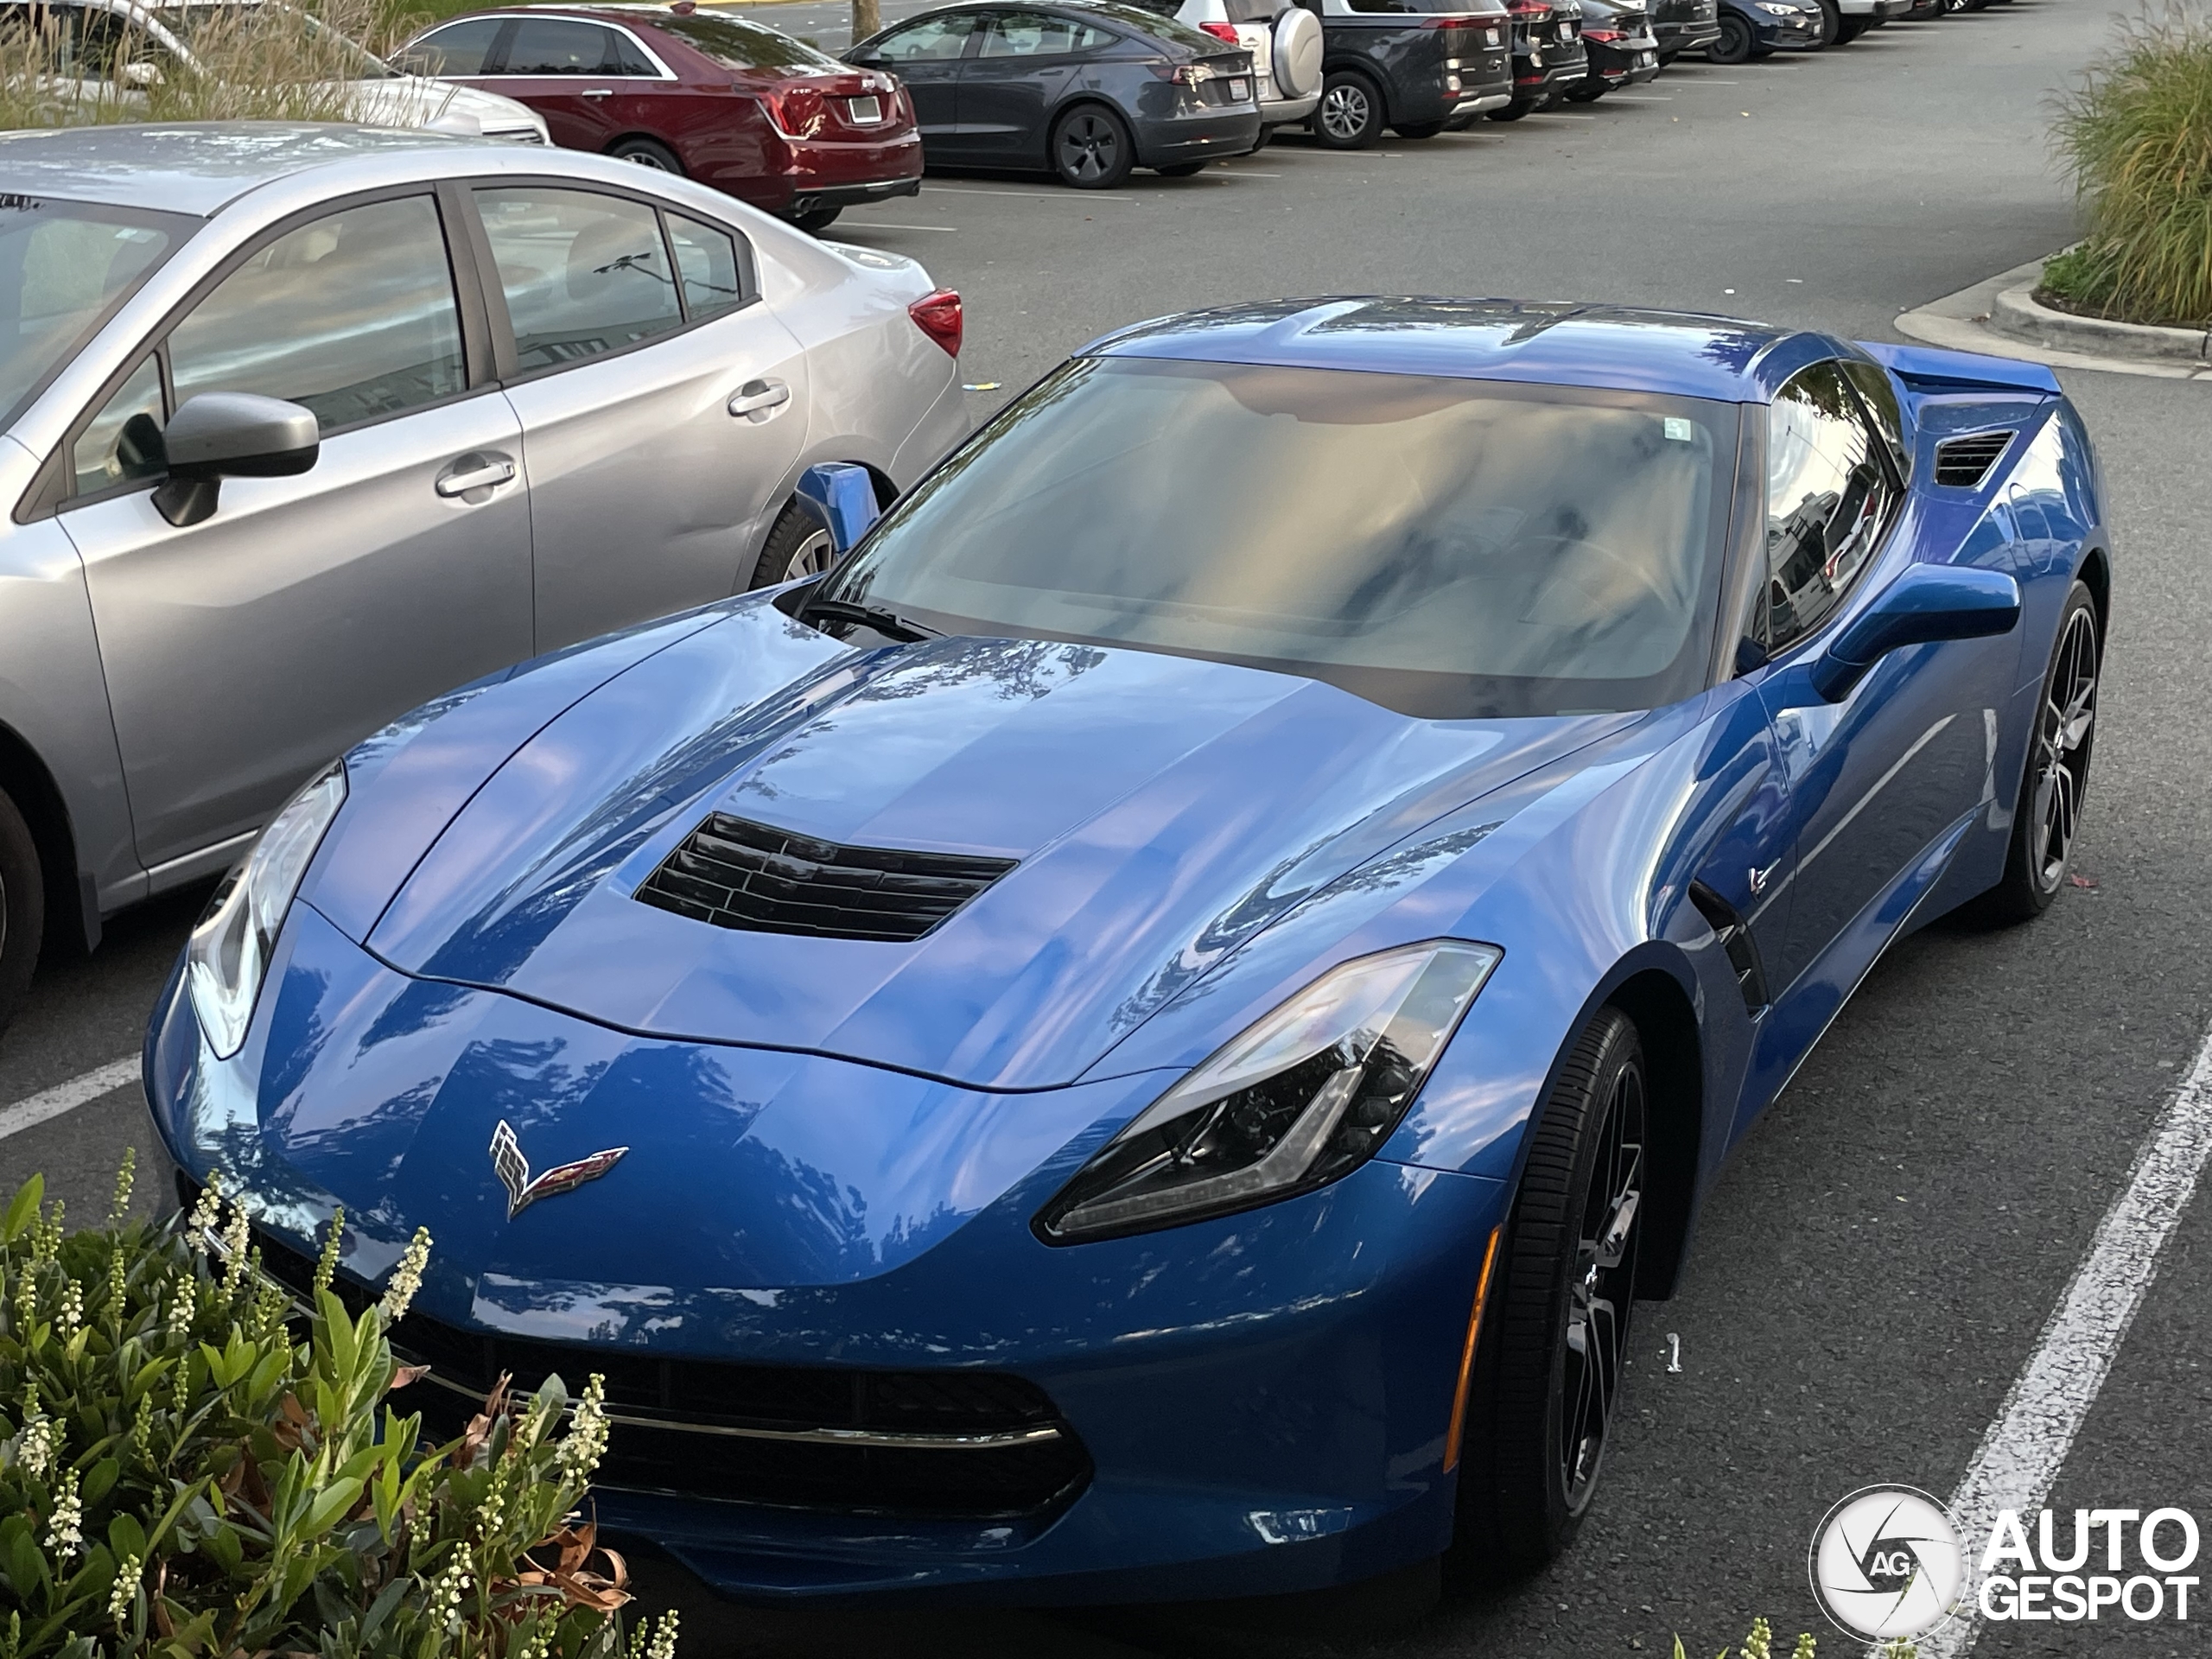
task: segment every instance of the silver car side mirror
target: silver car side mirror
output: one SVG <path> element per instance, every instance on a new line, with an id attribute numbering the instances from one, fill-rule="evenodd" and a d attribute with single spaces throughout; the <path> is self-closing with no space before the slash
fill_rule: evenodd
<path id="1" fill-rule="evenodd" d="M 183 403 L 160 437 L 168 477 L 153 493 L 153 504 L 169 524 L 181 527 L 200 523 L 216 511 L 220 479 L 226 476 L 276 477 L 297 475 L 314 467 L 319 454 L 319 424 L 314 413 L 299 404 L 250 393 L 213 392 L 197 395 Z"/>

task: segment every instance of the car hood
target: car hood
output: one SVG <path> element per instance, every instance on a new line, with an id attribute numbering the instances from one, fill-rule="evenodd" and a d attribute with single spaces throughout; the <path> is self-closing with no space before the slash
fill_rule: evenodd
<path id="1" fill-rule="evenodd" d="M 543 142 L 547 134 L 542 118 L 518 101 L 487 91 L 411 74 L 345 83 L 352 90 L 348 114 L 365 124 L 414 127 L 440 124 L 464 125 L 472 121 L 486 135 L 510 135 L 529 131 Z"/>
<path id="2" fill-rule="evenodd" d="M 1638 717 L 1618 715 L 1491 721 L 1414 720 L 1317 681 L 1188 658 L 1048 641 L 953 638 L 871 652 L 854 650 L 752 602 L 612 678 L 537 731 L 467 802 L 413 870 L 367 937 L 372 950 L 406 973 L 509 992 L 630 1033 L 834 1054 L 985 1089 L 1040 1089 L 1072 1082 L 1176 994 L 1298 904 L 1429 821 Z M 831 842 L 1014 860 L 1014 868 L 918 941 L 904 944 L 733 930 L 640 903 L 637 888 L 711 811 Z"/>

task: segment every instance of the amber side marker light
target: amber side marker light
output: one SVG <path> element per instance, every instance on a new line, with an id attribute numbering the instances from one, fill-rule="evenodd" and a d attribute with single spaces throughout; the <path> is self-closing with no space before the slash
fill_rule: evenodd
<path id="1" fill-rule="evenodd" d="M 1465 1423 L 1478 1341 L 1503 1230 L 1502 1224 L 1490 1234 L 1482 1264 L 1459 1369 L 1443 1459 L 1443 1471 L 1449 1472 L 1456 1468 L 1460 1459 Z"/>

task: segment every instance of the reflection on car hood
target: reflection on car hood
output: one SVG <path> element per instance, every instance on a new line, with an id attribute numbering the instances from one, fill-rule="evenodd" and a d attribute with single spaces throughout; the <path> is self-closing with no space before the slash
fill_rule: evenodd
<path id="1" fill-rule="evenodd" d="M 530 131 L 543 138 L 546 132 L 541 118 L 521 103 L 494 92 L 418 76 L 403 75 L 392 78 L 346 83 L 353 89 L 348 111 L 352 118 L 365 124 L 406 127 L 423 126 L 455 118 L 474 120 L 486 134 Z"/>
<path id="2" fill-rule="evenodd" d="M 367 938 L 376 954 L 407 972 L 504 990 L 632 1032 L 832 1053 L 989 1089 L 1066 1084 L 1224 956 L 1322 887 L 1444 813 L 1636 719 L 1620 715 L 1491 721 L 1416 721 L 1315 681 L 1188 658 L 1046 641 L 950 638 L 880 651 L 853 650 L 753 601 L 613 677 L 544 726 L 466 804 L 407 879 Z M 1017 860 L 1014 868 L 916 943 L 740 931 L 651 906 L 633 895 L 673 849 L 714 810 L 835 843 Z"/>

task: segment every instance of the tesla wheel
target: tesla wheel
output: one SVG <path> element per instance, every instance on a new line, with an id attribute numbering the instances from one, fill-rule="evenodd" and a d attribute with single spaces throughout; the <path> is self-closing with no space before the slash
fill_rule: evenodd
<path id="1" fill-rule="evenodd" d="M 650 138 L 634 137 L 620 141 L 610 147 L 607 153 L 611 156 L 655 170 L 683 176 L 686 172 L 676 154 L 665 145 Z"/>
<path id="2" fill-rule="evenodd" d="M 1322 146 L 1344 151 L 1373 147 L 1379 140 L 1384 123 L 1384 105 L 1379 88 L 1368 77 L 1355 71 L 1338 70 L 1327 74 L 1319 105 L 1313 118 L 1313 130 Z"/>
<path id="3" fill-rule="evenodd" d="M 1200 161 L 1161 167 L 1153 169 L 1160 176 L 1173 178 L 1184 178 L 1196 175 L 1208 165 L 1207 162 Z"/>
<path id="4" fill-rule="evenodd" d="M 2102 643 L 2094 601 L 2085 583 L 2075 582 L 2057 635 L 2026 758 L 2004 876 L 1978 903 L 1984 920 L 2010 924 L 2032 919 L 2048 908 L 2065 883 L 2083 805 L 2093 747 Z"/>
<path id="5" fill-rule="evenodd" d="M 1064 114 L 1052 129 L 1049 150 L 1060 181 L 1076 188 L 1101 189 L 1118 187 L 1127 179 L 1135 163 L 1133 139 L 1119 117 L 1100 105 L 1082 105 Z"/>
<path id="6" fill-rule="evenodd" d="M 1524 1574 L 1539 1569 L 1568 1547 L 1590 1509 L 1614 1424 L 1630 1313 L 1645 1179 L 1646 1073 L 1638 1033 L 1624 1014 L 1607 1007 L 1583 1030 L 1562 1066 L 1535 1128 L 1490 1290 L 1459 1491 L 1454 1568 L 1467 1575 Z"/>
<path id="7" fill-rule="evenodd" d="M 1719 39 L 1707 49 L 1709 61 L 1723 65 L 1738 65 L 1751 59 L 1756 43 L 1750 25 L 1737 15 L 1724 11 L 1719 20 Z"/>
<path id="8" fill-rule="evenodd" d="M 0 792 L 0 1030 L 4 1030 L 29 985 L 42 941 L 44 917 L 44 885 L 35 843 L 22 817 L 7 795 Z"/>
<path id="9" fill-rule="evenodd" d="M 768 587 L 817 575 L 828 569 L 834 560 L 830 534 L 811 514 L 794 501 L 785 506 L 772 527 L 747 584 L 748 589 Z"/>
<path id="10" fill-rule="evenodd" d="M 789 221 L 798 227 L 810 233 L 817 234 L 827 228 L 839 218 L 842 208 L 836 206 L 818 207 L 808 212 L 792 215 Z"/>
<path id="11" fill-rule="evenodd" d="M 1412 124 L 1399 124 L 1390 130 L 1401 139 L 1418 142 L 1433 138 L 1445 130 L 1445 122 L 1426 122 Z"/>

